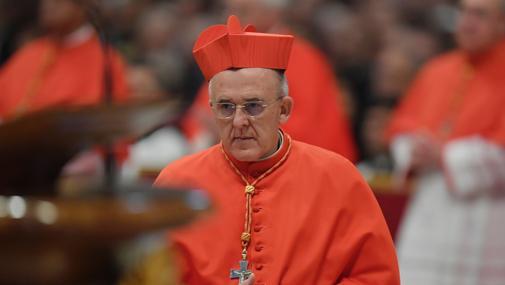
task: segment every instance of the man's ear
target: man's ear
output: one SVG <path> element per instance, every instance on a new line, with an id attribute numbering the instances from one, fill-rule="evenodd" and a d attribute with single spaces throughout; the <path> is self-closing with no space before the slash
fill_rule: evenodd
<path id="1" fill-rule="evenodd" d="M 282 124 L 286 123 L 288 120 L 292 110 L 294 103 L 293 99 L 291 97 L 287 96 L 286 96 L 281 99 L 281 109 L 279 122 Z"/>

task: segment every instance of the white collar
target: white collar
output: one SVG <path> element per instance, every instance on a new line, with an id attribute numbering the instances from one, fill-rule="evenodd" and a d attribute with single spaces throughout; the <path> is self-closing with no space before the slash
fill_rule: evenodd
<path id="1" fill-rule="evenodd" d="M 95 31 L 92 25 L 88 23 L 86 23 L 65 37 L 63 41 L 63 45 L 66 47 L 74 47 L 82 44 L 92 38 L 95 33 Z"/>
<path id="2" fill-rule="evenodd" d="M 268 159 L 276 155 L 282 148 L 284 141 L 284 136 L 283 134 L 279 129 L 278 134 L 279 139 L 278 142 L 278 147 L 276 151 L 270 155 L 266 157 L 259 160 L 259 161 L 263 161 Z"/>

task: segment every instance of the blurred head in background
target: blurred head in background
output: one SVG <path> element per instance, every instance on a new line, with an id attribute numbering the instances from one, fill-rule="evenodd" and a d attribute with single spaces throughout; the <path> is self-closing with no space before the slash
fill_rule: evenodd
<path id="1" fill-rule="evenodd" d="M 41 0 L 39 10 L 39 19 L 41 27 L 50 34 L 56 36 L 64 36 L 74 31 L 81 26 L 87 21 L 87 15 L 85 2 L 90 0 Z"/>
<path id="2" fill-rule="evenodd" d="M 321 37 L 321 41 L 325 48 L 330 58 L 334 59 L 336 64 L 340 69 L 362 63 L 368 59 L 370 55 L 369 44 L 369 39 L 366 35 L 362 23 L 356 13 L 345 5 L 337 3 L 329 3 L 319 7 L 314 21 L 316 28 L 320 31 Z"/>
<path id="3" fill-rule="evenodd" d="M 384 134 L 384 130 L 387 126 L 389 122 L 392 111 L 391 104 L 387 104 L 390 102 L 378 100 L 377 102 L 373 102 L 363 119 L 363 126 L 361 132 L 361 137 L 364 145 L 363 154 L 364 158 L 372 159 L 388 152 L 389 147 L 386 138 Z"/>
<path id="4" fill-rule="evenodd" d="M 372 91 L 375 97 L 385 99 L 393 100 L 401 97 L 409 85 L 416 71 L 416 66 L 412 58 L 404 49 L 394 46 L 390 46 L 383 49 L 377 56 L 374 67 L 372 70 Z"/>
<path id="5" fill-rule="evenodd" d="M 136 29 L 136 42 L 140 49 L 146 52 L 158 51 L 166 48 L 175 41 L 175 37 L 178 31 L 178 24 L 180 24 L 177 13 L 178 11 L 176 6 L 170 3 L 160 2 L 153 5 L 145 10 L 140 16 L 137 22 Z"/>
<path id="6" fill-rule="evenodd" d="M 460 48 L 470 53 L 479 53 L 486 50 L 499 41 L 505 38 L 505 0 L 462 0 L 461 5 L 459 18 L 456 30 L 456 40 Z"/>
<path id="7" fill-rule="evenodd" d="M 128 85 L 131 95 L 131 100 L 136 101 L 148 101 L 163 98 L 167 96 L 160 81 L 158 75 L 153 67 L 146 64 L 137 64 L 129 66 L 127 73 L 127 81 Z"/>
<path id="8" fill-rule="evenodd" d="M 251 24 L 255 26 L 259 32 L 269 32 L 278 29 L 284 17 L 285 10 L 289 4 L 291 0 L 223 0 L 228 14 L 233 14 L 239 17 L 243 23 Z"/>

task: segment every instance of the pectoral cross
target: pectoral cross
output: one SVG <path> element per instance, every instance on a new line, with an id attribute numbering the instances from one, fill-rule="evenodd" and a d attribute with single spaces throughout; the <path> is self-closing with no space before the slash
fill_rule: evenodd
<path id="1" fill-rule="evenodd" d="M 231 269 L 230 272 L 230 279 L 239 279 L 239 282 L 243 282 L 248 279 L 252 272 L 247 269 L 248 265 L 248 261 L 246 260 L 241 260 L 240 263 L 240 268 L 239 270 L 235 269 Z"/>

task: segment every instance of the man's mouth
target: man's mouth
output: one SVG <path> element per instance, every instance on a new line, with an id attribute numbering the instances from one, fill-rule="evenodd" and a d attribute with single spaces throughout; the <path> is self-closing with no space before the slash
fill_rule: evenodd
<path id="1" fill-rule="evenodd" d="M 245 141 L 255 139 L 252 137 L 242 136 L 240 137 L 234 137 L 234 140 L 239 141 Z"/>

